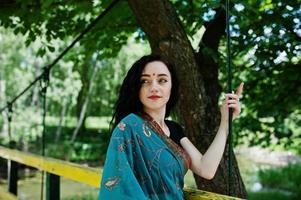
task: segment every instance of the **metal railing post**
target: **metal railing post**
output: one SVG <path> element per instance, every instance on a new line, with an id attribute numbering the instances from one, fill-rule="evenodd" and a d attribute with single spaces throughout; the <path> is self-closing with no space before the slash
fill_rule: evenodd
<path id="1" fill-rule="evenodd" d="M 14 161 L 10 160 L 7 161 L 8 165 L 8 191 L 13 194 L 17 195 L 17 191 L 18 173 L 18 163 Z M 17 144 L 13 141 L 9 143 L 10 148 L 14 148 L 16 145 Z"/>
<path id="2" fill-rule="evenodd" d="M 56 175 L 50 173 L 46 173 L 46 200 L 59 200 L 60 198 L 60 177 Z"/>

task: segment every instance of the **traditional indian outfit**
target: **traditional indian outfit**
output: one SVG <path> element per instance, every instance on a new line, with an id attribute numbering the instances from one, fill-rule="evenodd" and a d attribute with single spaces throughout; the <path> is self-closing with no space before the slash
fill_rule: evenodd
<path id="1" fill-rule="evenodd" d="M 147 114 L 134 114 L 132 113 L 122 119 L 113 131 L 108 149 L 100 187 L 99 200 L 182 200 L 183 196 L 184 176 L 189 168 L 190 162 L 189 156 L 182 148 L 179 143 L 172 140 L 172 137 L 177 138 L 173 132 L 175 129 L 170 120 L 167 124 L 170 130 L 170 137 L 166 136 L 158 124 Z"/>

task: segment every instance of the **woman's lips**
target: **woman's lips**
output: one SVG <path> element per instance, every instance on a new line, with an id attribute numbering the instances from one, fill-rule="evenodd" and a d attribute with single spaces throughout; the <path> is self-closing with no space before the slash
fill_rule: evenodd
<path id="1" fill-rule="evenodd" d="M 162 97 L 156 95 L 152 95 L 152 96 L 147 97 L 151 99 L 153 100 L 156 100 Z"/>

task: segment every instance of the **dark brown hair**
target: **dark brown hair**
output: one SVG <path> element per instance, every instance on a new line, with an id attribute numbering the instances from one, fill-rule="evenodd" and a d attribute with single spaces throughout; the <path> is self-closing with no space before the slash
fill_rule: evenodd
<path id="1" fill-rule="evenodd" d="M 178 80 L 174 71 L 173 66 L 163 59 L 158 55 L 147 55 L 142 57 L 134 63 L 128 72 L 123 82 L 119 91 L 119 96 L 116 102 L 115 107 L 115 111 L 112 118 L 110 125 L 111 130 L 126 116 L 131 113 L 143 112 L 143 105 L 139 98 L 139 93 L 141 86 L 141 80 L 140 82 L 141 75 L 146 65 L 151 62 L 156 61 L 160 61 L 164 63 L 167 67 L 171 75 L 172 83 L 171 94 L 166 106 L 166 113 L 165 117 L 168 117 L 175 106 L 177 102 L 178 98 Z"/>

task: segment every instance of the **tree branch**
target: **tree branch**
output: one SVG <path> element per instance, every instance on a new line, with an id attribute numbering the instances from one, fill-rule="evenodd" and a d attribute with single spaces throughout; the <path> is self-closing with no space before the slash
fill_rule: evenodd
<path id="1" fill-rule="evenodd" d="M 216 10 L 216 14 L 214 19 L 213 20 L 209 22 L 204 24 L 206 29 L 206 30 L 199 45 L 201 52 L 201 50 L 203 46 L 204 45 L 209 48 L 217 52 L 218 46 L 219 46 L 219 42 L 221 38 L 225 33 L 226 23 L 226 15 L 225 11 L 223 7 L 220 7 L 220 8 Z"/>

